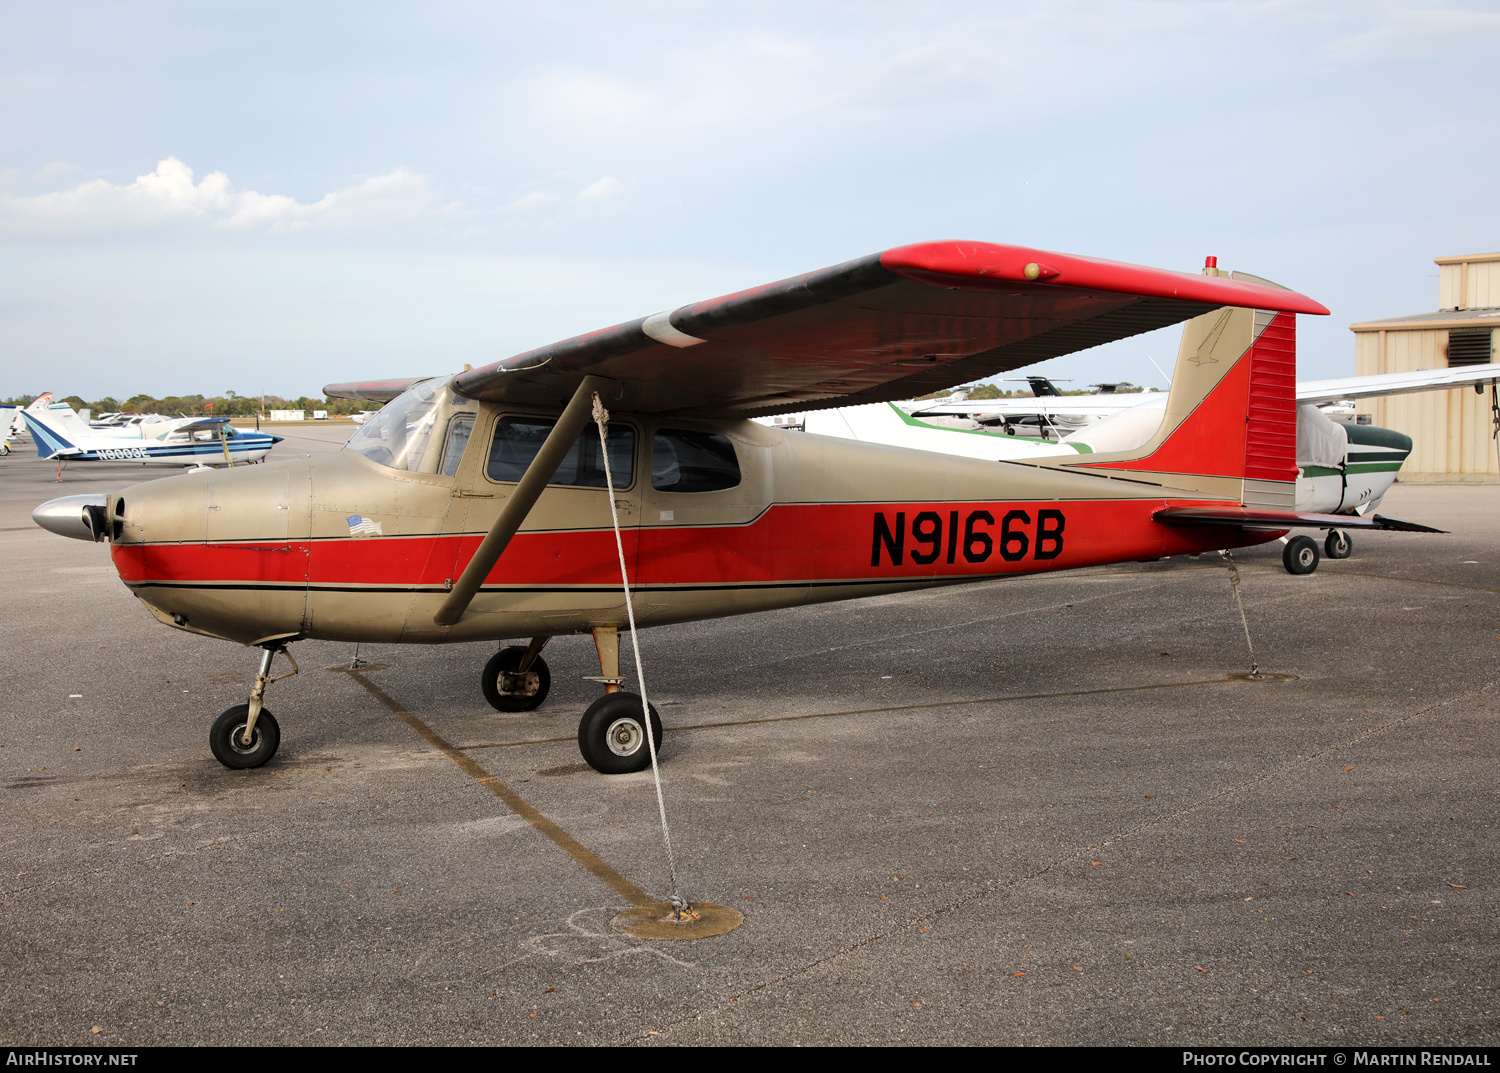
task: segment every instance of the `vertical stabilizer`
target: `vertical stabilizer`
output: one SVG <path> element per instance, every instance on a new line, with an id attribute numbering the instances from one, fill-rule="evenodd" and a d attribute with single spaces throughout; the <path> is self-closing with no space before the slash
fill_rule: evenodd
<path id="1" fill-rule="evenodd" d="M 28 427 L 40 458 L 51 459 L 64 452 L 77 452 L 78 448 L 61 431 L 54 428 L 48 419 L 50 415 L 36 414 L 27 409 L 22 415 Z"/>
<path id="2" fill-rule="evenodd" d="M 1295 315 L 1224 306 L 1186 322 L 1163 421 L 1155 434 L 1139 448 L 1063 463 L 1067 468 L 1104 469 L 1253 506 L 1289 510 L 1294 507 L 1296 470 Z"/>

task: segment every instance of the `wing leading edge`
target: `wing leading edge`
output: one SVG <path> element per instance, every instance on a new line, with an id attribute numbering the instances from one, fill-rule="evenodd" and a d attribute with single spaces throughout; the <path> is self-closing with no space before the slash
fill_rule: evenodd
<path id="1" fill-rule="evenodd" d="M 1293 291 L 1221 277 L 1194 275 L 1014 246 L 966 242 L 940 242 L 901 247 L 818 271 L 582 335 L 456 375 L 452 387 L 469 398 L 553 407 L 565 404 L 585 374 L 615 381 L 610 404 L 627 410 L 712 416 L 763 415 L 904 399 L 1174 324 L 1223 305 L 1326 315 L 1326 307 Z"/>

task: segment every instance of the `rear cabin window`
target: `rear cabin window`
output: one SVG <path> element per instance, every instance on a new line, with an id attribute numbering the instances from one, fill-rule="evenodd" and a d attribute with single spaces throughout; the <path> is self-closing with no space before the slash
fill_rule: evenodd
<path id="1" fill-rule="evenodd" d="M 488 459 L 486 471 L 491 480 L 505 482 L 520 481 L 556 423 L 552 420 L 533 418 L 502 418 L 497 424 Z M 580 434 L 563 460 L 550 484 L 589 487 L 607 487 L 597 426 L 591 424 Z M 610 424 L 608 434 L 609 462 L 615 489 L 627 488 L 632 484 L 635 447 L 635 431 L 630 425 Z"/>
<path id="2" fill-rule="evenodd" d="M 661 429 L 653 436 L 652 455 L 652 487 L 659 491 L 684 493 L 716 491 L 736 487 L 741 481 L 741 472 L 733 444 L 725 435 L 686 430 Z"/>

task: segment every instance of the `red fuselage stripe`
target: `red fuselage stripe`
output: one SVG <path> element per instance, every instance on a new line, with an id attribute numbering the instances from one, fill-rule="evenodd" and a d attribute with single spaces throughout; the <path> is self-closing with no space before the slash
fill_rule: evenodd
<path id="1" fill-rule="evenodd" d="M 747 525 L 625 529 L 625 550 L 636 585 L 684 587 L 983 576 L 1105 564 L 1269 539 L 1266 533 L 1226 542 L 1226 532 L 1174 528 L 1151 520 L 1162 507 L 1223 506 L 1214 500 L 1140 500 L 869 504 L 778 505 Z M 457 576 L 482 539 L 479 534 L 448 536 L 115 545 L 111 553 L 122 580 L 132 584 L 258 584 L 325 587 L 441 587 Z M 551 588 L 613 586 L 619 582 L 613 535 L 608 529 L 519 533 L 487 580 L 487 585 Z"/>

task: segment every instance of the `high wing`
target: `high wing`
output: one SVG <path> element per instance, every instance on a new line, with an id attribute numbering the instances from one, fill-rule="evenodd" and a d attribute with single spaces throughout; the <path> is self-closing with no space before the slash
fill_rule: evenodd
<path id="1" fill-rule="evenodd" d="M 1500 381 L 1500 363 L 1454 367 L 1453 368 L 1361 376 L 1302 382 L 1297 385 L 1296 398 L 1298 403 L 1319 405 L 1336 401 L 1414 393 Z"/>
<path id="2" fill-rule="evenodd" d="M 1293 291 L 1239 280 L 1174 272 L 1022 247 L 969 242 L 939 242 L 900 247 L 822 270 L 574 337 L 454 376 L 453 390 L 471 398 L 552 407 L 565 405 L 586 375 L 612 380 L 609 404 L 637 412 L 711 416 L 766 415 L 908 398 L 1177 323 L 1223 305 L 1325 315 L 1324 306 Z M 385 402 L 407 380 L 376 383 L 328 385 L 328 395 Z"/>
<path id="3" fill-rule="evenodd" d="M 390 402 L 414 384 L 429 378 L 415 377 L 400 379 L 338 383 L 325 386 L 323 390 L 325 397 L 362 401 L 377 402 L 383 404 Z"/>
<path id="4" fill-rule="evenodd" d="M 231 419 L 227 417 L 206 417 L 182 422 L 173 423 L 171 428 L 167 430 L 165 434 L 174 435 L 216 428 L 229 423 Z"/>

